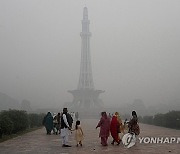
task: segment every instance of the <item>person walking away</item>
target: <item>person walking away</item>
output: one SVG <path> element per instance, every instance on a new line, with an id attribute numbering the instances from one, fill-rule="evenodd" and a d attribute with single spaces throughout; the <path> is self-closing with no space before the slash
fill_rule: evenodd
<path id="1" fill-rule="evenodd" d="M 128 125 L 129 129 L 128 133 L 124 135 L 122 141 L 123 139 L 123 143 L 127 149 L 128 148 L 129 148 L 135 145 L 136 143 L 137 134 L 138 136 L 140 133 L 140 128 L 139 128 L 137 115 L 135 111 L 132 111 L 132 117 L 129 122 Z M 126 143 L 127 141 L 128 139 L 128 144 Z"/>
<path id="2" fill-rule="evenodd" d="M 78 119 L 76 122 L 75 129 L 72 131 L 75 131 L 75 138 L 77 145 L 76 145 L 78 148 L 78 145 L 82 146 L 82 142 L 84 134 L 80 124 L 80 122 Z"/>
<path id="3" fill-rule="evenodd" d="M 128 122 L 127 117 L 124 122 L 124 132 L 125 134 L 128 133 L 128 128 L 129 130 L 128 126 L 129 120 Z"/>
<path id="4" fill-rule="evenodd" d="M 54 115 L 53 120 L 53 134 L 56 134 L 57 135 L 58 130 L 58 126 L 57 115 Z"/>
<path id="5" fill-rule="evenodd" d="M 62 114 L 58 113 L 57 118 L 57 133 L 59 130 L 59 135 L 60 133 L 60 127 L 61 119 L 61 115 Z"/>
<path id="6" fill-rule="evenodd" d="M 108 115 L 110 119 L 110 121 L 112 117 L 110 112 L 109 115 Z"/>
<path id="7" fill-rule="evenodd" d="M 137 115 L 135 111 L 132 111 L 132 118 L 129 122 L 128 125 L 129 129 L 129 133 L 135 133 L 136 136 L 140 134 L 140 128 L 139 127 Z"/>
<path id="8" fill-rule="evenodd" d="M 107 146 L 108 145 L 107 142 L 108 138 L 110 133 L 109 134 L 110 130 L 110 120 L 106 113 L 107 112 L 102 112 L 101 114 L 101 118 L 99 122 L 96 127 L 96 130 L 99 126 L 100 128 L 99 138 L 100 136 L 101 138 L 101 142 L 102 146 Z"/>
<path id="9" fill-rule="evenodd" d="M 45 126 L 47 133 L 47 135 L 51 135 L 51 132 L 53 128 L 53 118 L 50 112 L 49 111 L 45 117 L 44 116 L 43 123 L 44 127 Z"/>
<path id="10" fill-rule="evenodd" d="M 71 128 L 69 125 L 67 118 L 68 111 L 67 108 L 63 108 L 63 113 L 61 119 L 61 131 L 62 143 L 62 147 L 70 147 L 72 146 L 68 145 L 68 140 L 70 131 L 68 131 L 72 129 Z"/>
<path id="11" fill-rule="evenodd" d="M 120 138 L 121 133 L 124 134 L 125 134 L 124 130 L 124 126 L 123 126 L 121 118 L 119 112 L 115 112 L 115 114 L 117 118 L 118 124 L 119 122 L 118 135 L 119 140 L 121 143 L 121 136 Z"/>
<path id="12" fill-rule="evenodd" d="M 111 137 L 112 135 L 113 140 L 111 144 L 112 144 L 113 146 L 116 141 L 118 146 L 120 143 L 119 135 L 120 127 L 120 123 L 119 123 L 116 115 L 113 115 L 110 126 Z"/>

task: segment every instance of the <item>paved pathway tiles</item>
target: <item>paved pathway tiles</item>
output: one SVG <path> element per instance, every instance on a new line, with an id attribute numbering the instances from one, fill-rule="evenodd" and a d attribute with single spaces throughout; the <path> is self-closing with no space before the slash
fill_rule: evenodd
<path id="1" fill-rule="evenodd" d="M 70 138 L 70 144 L 73 147 L 67 148 L 61 148 L 61 140 L 59 135 L 45 135 L 45 129 L 40 129 L 15 138 L 4 142 L 0 143 L 0 154 L 5 154 L 3 153 L 12 154 L 46 154 L 44 153 L 53 154 L 91 154 L 89 153 L 98 154 L 154 154 L 164 154 L 168 153 L 175 154 L 180 154 L 180 144 L 175 143 L 171 144 L 140 144 L 139 142 L 133 147 L 129 149 L 124 148 L 122 144 L 118 146 L 116 145 L 112 146 L 110 143 L 112 139 L 110 136 L 109 141 L 109 146 L 103 148 L 100 144 L 100 140 L 98 137 L 99 129 L 95 129 L 98 120 L 93 119 L 83 120 L 82 119 L 81 124 L 84 130 L 85 136 L 82 147 L 75 147 L 76 144 L 74 140 L 74 134 L 73 132 Z M 140 137 L 144 137 L 148 136 L 153 137 L 180 137 L 180 130 L 176 130 L 160 127 L 148 125 L 140 124 L 141 130 Z"/>

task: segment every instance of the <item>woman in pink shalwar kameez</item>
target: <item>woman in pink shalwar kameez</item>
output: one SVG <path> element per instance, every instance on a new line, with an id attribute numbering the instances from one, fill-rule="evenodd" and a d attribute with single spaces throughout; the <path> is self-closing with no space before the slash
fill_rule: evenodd
<path id="1" fill-rule="evenodd" d="M 110 120 L 106 113 L 107 112 L 102 112 L 101 115 L 102 116 L 97 126 L 96 125 L 96 130 L 99 126 L 100 128 L 99 138 L 100 136 L 101 138 L 101 143 L 103 146 L 107 146 L 108 144 L 107 145 L 107 140 L 109 136 L 110 128 Z"/>

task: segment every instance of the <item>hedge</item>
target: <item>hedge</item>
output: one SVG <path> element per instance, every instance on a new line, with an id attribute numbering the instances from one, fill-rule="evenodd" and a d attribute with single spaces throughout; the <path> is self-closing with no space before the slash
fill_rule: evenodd
<path id="1" fill-rule="evenodd" d="M 11 110 L 7 111 L 1 111 L 0 114 L 0 137 L 2 137 L 2 135 L 9 135 L 13 133 L 14 134 L 18 132 L 23 131 L 29 128 L 38 127 L 42 126 L 42 121 L 44 117 L 44 114 L 27 114 L 27 112 L 22 110 Z"/>
<path id="2" fill-rule="evenodd" d="M 180 111 L 169 111 L 168 113 L 162 114 L 157 114 L 153 116 L 149 116 L 139 117 L 139 121 L 143 123 L 156 125 L 157 126 L 161 126 L 169 128 L 178 129 L 180 129 Z"/>

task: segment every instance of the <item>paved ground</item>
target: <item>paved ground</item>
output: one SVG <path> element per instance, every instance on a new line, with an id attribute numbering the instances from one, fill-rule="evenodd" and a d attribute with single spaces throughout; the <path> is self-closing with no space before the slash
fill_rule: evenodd
<path id="1" fill-rule="evenodd" d="M 71 148 L 61 148 L 61 140 L 59 135 L 45 135 L 45 129 L 43 128 L 16 138 L 0 143 L 0 153 L 2 154 L 6 153 L 20 154 L 24 153 L 25 154 L 42 154 L 47 153 L 51 154 L 55 153 L 64 154 L 86 154 L 90 153 L 99 154 L 117 154 L 115 153 L 128 154 L 163 154 L 169 153 L 176 154 L 180 154 L 180 144 L 175 143 L 171 144 L 142 144 L 138 142 L 133 148 L 127 149 L 121 144 L 119 146 L 115 145 L 113 147 L 110 143 L 113 138 L 109 138 L 109 146 L 103 148 L 100 144 L 100 140 L 98 137 L 99 130 L 96 130 L 95 127 L 98 121 L 94 119 L 90 119 L 86 120 L 82 120 L 82 128 L 84 129 L 85 137 L 82 147 L 75 147 L 74 134 L 72 134 L 70 138 L 70 142 Z M 141 133 L 140 137 L 144 137 L 148 136 L 153 137 L 180 137 L 180 130 L 176 130 L 159 127 L 148 125 L 141 124 Z"/>

